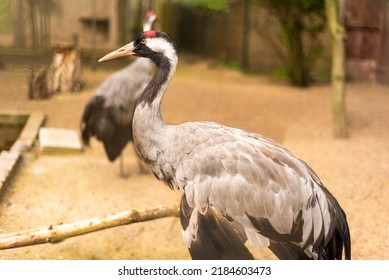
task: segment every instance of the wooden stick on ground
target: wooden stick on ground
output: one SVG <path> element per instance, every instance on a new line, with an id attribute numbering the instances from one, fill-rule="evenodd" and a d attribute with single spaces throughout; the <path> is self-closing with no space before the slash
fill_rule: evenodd
<path id="1" fill-rule="evenodd" d="M 56 243 L 64 240 L 67 238 L 85 234 L 113 227 L 162 218 L 167 217 L 174 217 L 179 216 L 179 205 L 177 204 L 167 206 L 162 206 L 155 208 L 142 211 L 130 210 L 103 217 L 88 219 L 72 223 L 55 225 L 52 225 L 48 227 L 31 230 L 17 232 L 12 234 L 0 235 L 0 250 L 22 247 L 46 243 Z"/>

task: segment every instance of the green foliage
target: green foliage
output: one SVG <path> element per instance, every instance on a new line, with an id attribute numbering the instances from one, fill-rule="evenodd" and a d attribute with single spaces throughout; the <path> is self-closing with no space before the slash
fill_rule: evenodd
<path id="1" fill-rule="evenodd" d="M 281 68 L 274 68 L 276 69 L 272 69 L 271 74 L 274 77 L 282 79 L 286 79 L 287 77 L 287 71 L 286 73 L 285 69 Z"/>
<path id="2" fill-rule="evenodd" d="M 224 65 L 224 66 L 234 70 L 240 70 L 241 68 L 241 66 L 237 61 L 229 60 L 225 62 Z"/>
<path id="3" fill-rule="evenodd" d="M 4 31 L 8 32 L 12 30 L 12 23 L 11 8 L 10 10 L 11 4 L 10 0 L 0 0 L 0 31 Z"/>
<path id="4" fill-rule="evenodd" d="M 325 17 L 324 0 L 252 0 L 253 3 L 266 10 L 278 23 L 280 28 L 279 32 L 275 35 L 268 33 L 275 29 L 269 29 L 263 24 L 257 28 L 258 34 L 266 38 L 283 61 L 288 76 L 292 84 L 299 86 L 307 86 L 310 81 L 310 74 L 314 61 L 322 54 L 322 46 L 318 37 L 325 27 Z"/>
<path id="5" fill-rule="evenodd" d="M 210 10 L 220 11 L 222 10 L 226 10 L 228 6 L 228 0 L 174 0 L 174 1 L 192 9 L 202 8 L 206 8 Z"/>

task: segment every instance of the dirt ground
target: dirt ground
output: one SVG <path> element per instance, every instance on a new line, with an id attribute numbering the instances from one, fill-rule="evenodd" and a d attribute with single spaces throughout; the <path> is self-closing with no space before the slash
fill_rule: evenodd
<path id="1" fill-rule="evenodd" d="M 211 120 L 257 132 L 280 142 L 314 169 L 327 187 L 336 197 L 347 214 L 352 238 L 352 259 L 389 259 L 389 109 L 389 87 L 371 83 L 350 83 L 347 87 L 347 107 L 349 122 L 349 139 L 336 139 L 331 136 L 330 84 L 317 84 L 306 89 L 292 88 L 283 81 L 263 76 L 250 76 L 220 67 L 208 68 L 205 62 L 181 59 L 177 73 L 168 89 L 163 104 L 162 112 L 167 122 L 176 123 L 191 120 Z M 21 168 L 0 201 L 0 234 L 75 221 L 131 209 L 141 209 L 178 202 L 180 195 L 179 191 L 172 191 L 150 175 L 139 175 L 135 156 L 131 144 L 126 148 L 125 157 L 126 178 L 119 177 L 119 162 L 110 163 L 106 158 L 101 144 L 93 140 L 90 148 L 86 148 L 83 153 L 70 155 L 44 155 L 37 149 L 25 154 Z M 182 240 L 179 220 L 175 218 L 164 218 L 158 220 L 113 228 L 69 239 L 56 244 L 47 244 L 15 249 L 0 251 L 0 259 L 190 259 Z M 83 70 L 88 87 L 81 93 L 57 95 L 48 100 L 30 102 L 27 98 L 27 68 L 9 65 L 7 69 L 0 71 L 0 111 L 42 111 L 48 116 L 45 126 L 79 129 L 80 118 L 85 105 L 97 87 L 113 70 Z M 274 259 L 266 250 L 259 250 L 254 252 L 257 258 Z"/>

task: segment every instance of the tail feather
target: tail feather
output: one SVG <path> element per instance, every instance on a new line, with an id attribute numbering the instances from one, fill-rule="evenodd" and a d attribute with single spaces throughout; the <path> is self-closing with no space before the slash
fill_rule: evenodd
<path id="1" fill-rule="evenodd" d="M 192 208 L 187 204 L 185 194 L 184 194 L 181 200 L 181 206 L 180 217 L 182 226 L 184 231 L 187 230 L 190 223 L 197 223 L 197 227 L 193 227 L 198 231 L 192 234 L 197 237 L 191 240 L 189 249 L 192 259 L 214 260 L 219 259 L 253 259 L 253 256 L 245 246 L 242 239 L 237 232 L 225 218 L 218 215 L 209 207 L 205 215 L 199 213 L 195 213 L 199 215 L 193 215 L 196 210 Z M 197 220 L 192 218 L 197 216 Z"/>
<path id="2" fill-rule="evenodd" d="M 336 259 L 341 260 L 343 255 L 346 260 L 351 260 L 351 242 L 349 229 L 348 224 L 346 220 L 346 216 L 343 210 L 339 206 L 338 208 L 337 217 L 336 222 L 337 220 L 336 226 L 334 230 L 332 235 L 327 243 L 321 251 L 319 255 L 319 259 Z"/>
<path id="3" fill-rule="evenodd" d="M 132 125 L 131 123 L 124 125 L 116 124 L 108 109 L 104 105 L 104 96 L 94 96 L 86 106 L 82 117 L 81 128 L 82 139 L 85 145 L 89 145 L 91 137 L 95 137 L 104 144 L 105 151 L 110 161 L 114 161 L 120 154 L 128 142 L 132 140 Z"/>
<path id="4" fill-rule="evenodd" d="M 332 234 L 325 239 L 323 248 L 319 251 L 318 258 L 321 259 L 337 260 L 341 260 L 344 254 L 344 259 L 351 260 L 351 242 L 350 233 L 345 212 L 343 210 L 340 206 L 338 202 L 335 198 L 327 189 L 323 187 L 323 189 L 326 193 L 329 201 L 331 201 L 330 213 L 332 218 L 333 223 L 333 227 Z"/>
<path id="5" fill-rule="evenodd" d="M 125 147 L 128 142 L 132 139 L 132 129 L 130 125 L 126 126 L 115 126 L 113 130 L 113 132 L 109 138 L 102 139 L 106 153 L 110 161 L 114 161 L 121 153 Z"/>
<path id="6" fill-rule="evenodd" d="M 319 247 L 315 249 L 312 255 L 308 255 L 302 248 L 294 244 L 289 242 L 285 243 L 275 243 L 271 242 L 269 248 L 279 259 L 284 260 L 307 260 L 311 259 L 328 260 L 341 260 L 344 254 L 344 259 L 351 260 L 351 246 L 349 233 L 347 224 L 343 224 L 338 228 L 335 229 L 327 244 Z"/>
<path id="7" fill-rule="evenodd" d="M 99 119 L 101 119 L 101 115 L 103 111 L 104 100 L 102 96 L 94 96 L 87 104 L 85 107 L 81 120 L 81 127 L 82 139 L 84 143 L 84 144 L 89 145 L 90 141 L 90 138 L 95 136 L 96 134 L 96 130 L 97 124 Z"/>
<path id="8" fill-rule="evenodd" d="M 311 259 L 304 251 L 303 249 L 296 245 L 292 243 L 275 243 L 271 242 L 269 247 L 268 248 L 276 255 L 278 259 L 283 260 L 307 260 Z"/>

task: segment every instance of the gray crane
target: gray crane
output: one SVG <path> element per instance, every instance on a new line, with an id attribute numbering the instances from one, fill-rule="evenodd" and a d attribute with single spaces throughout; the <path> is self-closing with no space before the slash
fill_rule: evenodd
<path id="1" fill-rule="evenodd" d="M 132 126 L 132 120 L 137 100 L 151 79 L 152 62 L 144 58 L 138 58 L 126 67 L 115 73 L 106 79 L 97 90 L 96 93 L 87 104 L 82 115 L 81 126 L 82 139 L 85 145 L 89 145 L 91 137 L 95 136 L 97 140 L 102 141 L 109 161 L 114 161 L 121 154 L 127 143 L 133 141 Z M 150 30 L 157 17 L 153 11 L 149 11 L 146 15 L 143 24 L 143 31 Z M 124 177 L 123 158 L 121 157 L 120 167 L 121 173 Z M 145 172 L 144 168 L 137 157 L 140 172 Z"/>
<path id="2" fill-rule="evenodd" d="M 100 59 L 102 61 L 128 55 L 150 58 L 157 66 L 154 76 L 143 92 L 136 107 L 133 120 L 133 133 L 136 150 L 142 160 L 148 164 L 156 177 L 171 187 L 182 191 L 180 218 L 183 231 L 183 237 L 193 259 L 253 259 L 252 253 L 243 245 L 247 239 L 254 248 L 267 247 L 280 259 L 343 259 L 351 259 L 351 245 L 349 229 L 345 214 L 335 198 L 324 186 L 314 171 L 304 162 L 278 143 L 257 134 L 211 122 L 188 122 L 177 125 L 168 125 L 162 118 L 160 108 L 164 93 L 175 71 L 178 60 L 176 44 L 168 35 L 159 31 L 149 31 L 141 34 L 132 42 Z"/>

